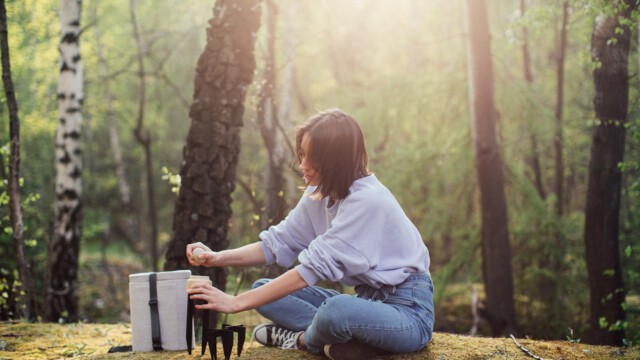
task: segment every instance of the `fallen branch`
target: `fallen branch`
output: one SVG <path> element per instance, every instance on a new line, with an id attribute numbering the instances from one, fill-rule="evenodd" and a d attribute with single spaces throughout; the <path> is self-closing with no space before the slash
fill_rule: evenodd
<path id="1" fill-rule="evenodd" d="M 531 357 L 537 360 L 545 360 L 541 357 L 539 357 L 534 354 L 525 348 L 520 344 L 518 342 L 512 334 L 511 333 L 510 337 L 517 346 L 524 352 Z"/>

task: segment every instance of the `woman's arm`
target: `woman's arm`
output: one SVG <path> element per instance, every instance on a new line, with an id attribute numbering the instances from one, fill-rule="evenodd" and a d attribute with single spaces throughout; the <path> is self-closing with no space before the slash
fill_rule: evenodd
<path id="1" fill-rule="evenodd" d="M 191 264 L 195 266 L 217 267 L 228 266 L 246 266 L 263 265 L 267 263 L 259 241 L 239 248 L 214 252 L 201 243 L 187 244 L 186 254 L 188 259 Z M 195 261 L 193 253 L 196 248 L 201 248 L 206 251 L 200 255 L 201 262 Z"/>
<path id="2" fill-rule="evenodd" d="M 205 300 L 208 304 L 200 305 L 196 305 L 196 309 L 209 309 L 225 313 L 233 313 L 253 309 L 272 302 L 288 295 L 309 285 L 301 277 L 296 269 L 291 269 L 284 274 L 269 282 L 264 285 L 236 296 L 229 295 L 207 284 L 200 283 L 193 286 L 188 291 L 191 299 L 198 300 Z"/>

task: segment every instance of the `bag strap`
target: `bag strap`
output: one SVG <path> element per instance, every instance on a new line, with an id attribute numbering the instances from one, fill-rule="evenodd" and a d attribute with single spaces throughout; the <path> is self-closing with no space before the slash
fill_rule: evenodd
<path id="1" fill-rule="evenodd" d="M 154 351 L 159 351 L 163 350 L 162 346 L 159 315 L 157 293 L 157 274 L 152 272 L 149 276 L 149 303 L 151 315 L 151 323 L 152 337 L 153 347 Z"/>

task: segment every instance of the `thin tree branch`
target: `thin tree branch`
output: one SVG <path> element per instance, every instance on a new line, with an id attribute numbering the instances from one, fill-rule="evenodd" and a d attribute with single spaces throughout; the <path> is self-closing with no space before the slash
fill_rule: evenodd
<path id="1" fill-rule="evenodd" d="M 531 357 L 537 360 L 545 360 L 541 357 L 539 357 L 534 354 L 530 351 L 525 348 L 520 344 L 518 342 L 515 338 L 511 333 L 510 337 L 515 344 L 524 352 Z"/>
<path id="2" fill-rule="evenodd" d="M 246 182 L 239 178 L 237 178 L 237 182 L 242 188 L 245 192 L 249 198 L 249 200 L 253 206 L 255 215 L 256 214 L 260 214 L 262 205 L 260 203 L 256 198 L 252 190 L 248 184 Z"/>

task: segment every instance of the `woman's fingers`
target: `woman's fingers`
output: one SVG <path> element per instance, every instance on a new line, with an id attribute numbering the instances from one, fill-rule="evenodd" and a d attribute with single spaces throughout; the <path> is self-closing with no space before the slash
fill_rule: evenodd
<path id="1" fill-rule="evenodd" d="M 232 297 L 209 284 L 199 283 L 193 285 L 188 291 L 191 300 L 202 300 L 206 302 L 205 304 L 197 305 L 194 307 L 197 309 L 208 309 L 226 313 L 233 312 L 231 305 Z"/>
<path id="2" fill-rule="evenodd" d="M 196 257 L 197 254 L 193 254 L 196 249 L 202 249 L 205 253 L 210 251 L 208 247 L 200 242 L 196 242 L 198 243 L 192 243 L 187 245 L 186 250 L 186 255 L 188 260 L 190 264 L 194 266 L 198 266 L 202 264 L 203 263 L 202 261 L 198 262 L 198 258 L 197 260 Z"/>

